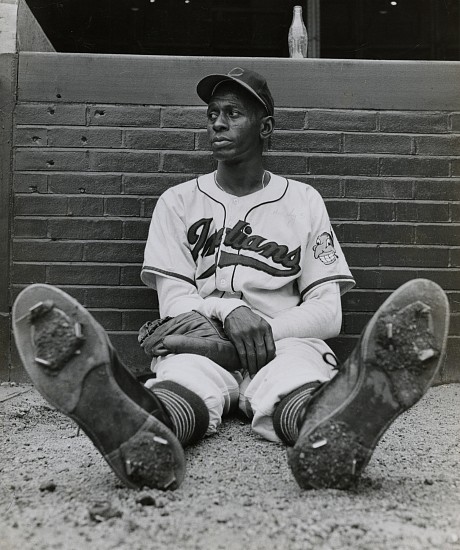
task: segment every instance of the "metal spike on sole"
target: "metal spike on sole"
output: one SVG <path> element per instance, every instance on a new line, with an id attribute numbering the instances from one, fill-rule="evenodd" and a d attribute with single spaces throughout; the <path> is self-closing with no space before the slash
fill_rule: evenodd
<path id="1" fill-rule="evenodd" d="M 29 308 L 27 315 L 28 319 L 32 322 L 37 318 L 41 316 L 45 313 L 51 311 L 55 306 L 53 300 L 47 300 L 41 301 L 36 303 L 36 304 Z"/>
<path id="2" fill-rule="evenodd" d="M 43 366 L 47 367 L 51 367 L 51 363 L 48 361 L 39 357 L 35 357 L 34 359 L 36 363 L 37 363 Z"/>
<path id="3" fill-rule="evenodd" d="M 315 442 L 311 445 L 312 447 L 312 448 L 316 449 L 322 447 L 327 444 L 327 440 L 326 439 L 322 439 Z"/>
<path id="4" fill-rule="evenodd" d="M 388 347 L 390 351 L 393 351 L 394 350 L 393 339 L 393 324 L 394 323 L 390 322 L 386 324 L 386 332 L 387 338 L 389 342 L 389 346 Z"/>
<path id="5" fill-rule="evenodd" d="M 387 333 L 387 338 L 390 340 L 392 340 L 393 336 L 393 324 L 391 323 L 387 323 L 386 327 Z"/>
<path id="6" fill-rule="evenodd" d="M 427 325 L 427 330 L 431 333 L 433 332 L 434 328 L 433 317 L 431 313 L 432 310 L 430 306 L 425 305 L 423 309 L 422 309 L 420 313 L 425 317 L 426 317 Z"/>
<path id="7" fill-rule="evenodd" d="M 430 348 L 418 351 L 418 357 L 421 362 L 424 362 L 433 357 L 437 354 L 436 351 L 431 348 Z"/>
<path id="8" fill-rule="evenodd" d="M 170 481 L 166 483 L 163 487 L 163 489 L 167 489 L 176 482 L 176 477 L 172 477 Z"/>
<path id="9" fill-rule="evenodd" d="M 81 323 L 77 322 L 75 322 L 74 327 L 75 335 L 77 339 L 82 339 L 82 328 Z"/>
<path id="10" fill-rule="evenodd" d="M 134 472 L 135 468 L 133 463 L 129 459 L 125 461 L 125 469 L 128 476 L 129 476 Z"/>
<path id="11" fill-rule="evenodd" d="M 33 315 L 34 314 L 40 310 L 44 304 L 43 301 L 40 301 L 33 306 L 29 308 L 29 314 Z"/>
<path id="12" fill-rule="evenodd" d="M 154 436 L 153 439 L 154 442 L 164 445 L 168 445 L 168 441 L 165 439 L 158 436 Z"/>

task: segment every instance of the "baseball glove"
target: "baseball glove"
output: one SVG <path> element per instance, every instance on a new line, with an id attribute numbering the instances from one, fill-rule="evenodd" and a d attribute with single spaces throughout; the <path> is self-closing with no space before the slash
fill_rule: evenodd
<path id="1" fill-rule="evenodd" d="M 242 369 L 236 348 L 226 335 L 221 322 L 215 319 L 207 317 L 196 311 L 192 311 L 173 317 L 167 317 L 145 323 L 139 331 L 138 341 L 148 356 L 163 356 L 173 353 L 191 353 L 207 357 L 229 371 L 236 371 Z"/>

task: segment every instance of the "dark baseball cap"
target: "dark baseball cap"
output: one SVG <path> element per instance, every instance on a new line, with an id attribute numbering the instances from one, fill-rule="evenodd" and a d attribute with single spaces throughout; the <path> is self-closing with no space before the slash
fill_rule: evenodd
<path id="1" fill-rule="evenodd" d="M 274 116 L 274 102 L 265 78 L 256 72 L 251 70 L 235 67 L 226 74 L 212 74 L 205 77 L 198 83 L 197 88 L 198 95 L 204 102 L 208 104 L 218 85 L 226 81 L 233 81 L 240 85 L 253 95 L 260 102 L 261 102 L 270 116 Z"/>

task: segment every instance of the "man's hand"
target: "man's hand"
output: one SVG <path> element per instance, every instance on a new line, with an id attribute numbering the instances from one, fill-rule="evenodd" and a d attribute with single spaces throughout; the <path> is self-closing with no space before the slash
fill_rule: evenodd
<path id="1" fill-rule="evenodd" d="M 239 355 L 241 364 L 248 372 L 251 378 L 264 366 L 275 357 L 276 350 L 271 328 L 268 322 L 247 307 L 241 306 L 232 311 L 225 319 L 224 328 L 225 332 L 236 348 Z"/>

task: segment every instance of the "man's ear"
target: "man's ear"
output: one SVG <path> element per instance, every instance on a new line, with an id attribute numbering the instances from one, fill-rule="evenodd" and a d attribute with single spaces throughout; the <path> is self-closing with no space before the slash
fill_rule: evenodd
<path id="1" fill-rule="evenodd" d="M 274 130 L 274 126 L 275 122 L 273 117 L 271 116 L 266 116 L 261 119 L 260 126 L 260 135 L 261 139 L 266 140 L 271 136 Z"/>

